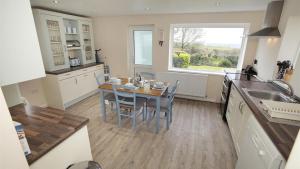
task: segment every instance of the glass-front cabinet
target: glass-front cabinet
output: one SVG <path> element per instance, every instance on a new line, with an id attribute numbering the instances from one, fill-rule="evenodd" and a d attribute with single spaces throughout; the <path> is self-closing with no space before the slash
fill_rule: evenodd
<path id="1" fill-rule="evenodd" d="M 33 12 L 36 26 L 43 59 L 44 66 L 47 71 L 54 71 L 67 68 L 71 66 L 78 66 L 84 64 L 92 63 L 96 61 L 95 57 L 94 48 L 94 43 L 92 25 L 91 19 L 70 15 L 38 9 L 33 9 Z"/>
<path id="2" fill-rule="evenodd" d="M 94 45 L 93 34 L 92 29 L 92 25 L 90 20 L 81 20 L 80 23 L 82 35 L 81 41 L 82 45 L 83 53 L 83 62 L 86 63 L 90 63 L 95 62 Z"/>
<path id="3" fill-rule="evenodd" d="M 48 15 L 43 15 L 43 18 L 46 30 L 45 33 L 46 33 L 45 38 L 49 45 L 48 51 L 46 56 L 47 64 L 44 63 L 46 69 L 51 70 L 55 70 L 67 68 L 69 67 L 69 63 L 67 57 L 66 42 L 64 34 L 64 30 L 63 21 L 61 17 L 54 16 Z"/>

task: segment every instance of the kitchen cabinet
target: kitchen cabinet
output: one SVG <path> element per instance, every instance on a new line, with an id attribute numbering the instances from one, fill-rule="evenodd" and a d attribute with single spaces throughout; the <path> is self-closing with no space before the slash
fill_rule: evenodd
<path id="1" fill-rule="evenodd" d="M 64 110 L 66 108 L 81 100 L 94 94 L 98 91 L 98 87 L 96 79 L 96 75 L 100 75 L 100 79 L 104 79 L 104 68 L 102 64 L 94 66 L 58 75 L 48 74 L 47 75 L 43 83 L 44 83 L 45 93 L 49 108 L 51 107 Z"/>
<path id="2" fill-rule="evenodd" d="M 236 169 L 284 169 L 285 162 L 283 158 L 266 134 L 253 115 L 251 115 L 245 124 L 246 128 L 241 144 L 241 152 L 236 165 Z"/>
<path id="3" fill-rule="evenodd" d="M 77 91 L 77 79 L 76 77 L 73 77 L 65 79 L 59 81 L 59 85 L 61 92 L 62 99 L 64 102 L 68 102 L 75 99 L 77 96 L 76 89 Z"/>
<path id="4" fill-rule="evenodd" d="M 244 125 L 250 114 L 251 113 L 249 108 L 244 101 L 240 95 L 235 87 L 236 86 L 232 86 L 229 98 L 228 109 L 227 108 L 226 118 L 228 122 L 228 124 L 234 143 L 235 148 L 238 156 L 240 152 L 240 145 L 241 139 L 244 133 L 243 133 L 245 129 Z"/>
<path id="5" fill-rule="evenodd" d="M 82 49 L 83 51 L 82 60 L 84 64 L 92 63 L 96 61 L 95 59 L 94 46 L 93 31 L 92 26 L 92 22 L 89 20 L 81 20 L 79 21 L 80 25 L 80 30 L 82 35 L 81 38 Z"/>
<path id="6" fill-rule="evenodd" d="M 236 87 L 232 84 L 230 93 L 228 106 L 226 114 L 226 117 L 231 135 L 238 158 L 236 169 L 253 169 L 251 168 L 260 169 L 282 169 L 285 163 L 285 161 L 277 149 L 258 122 L 255 118 L 251 110 L 246 103 Z"/>
<path id="7" fill-rule="evenodd" d="M 95 62 L 94 49 L 94 44 L 92 24 L 91 19 L 87 18 L 70 15 L 39 9 L 33 9 L 33 10 L 37 32 L 43 58 L 43 62 L 46 70 L 49 71 L 54 71 L 71 67 L 70 66 L 70 59 L 77 58 L 81 61 L 81 64 L 91 63 Z"/>

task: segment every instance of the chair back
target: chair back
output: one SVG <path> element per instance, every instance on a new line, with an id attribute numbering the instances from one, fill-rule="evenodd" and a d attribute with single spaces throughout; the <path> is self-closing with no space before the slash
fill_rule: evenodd
<path id="1" fill-rule="evenodd" d="M 176 82 L 172 88 L 171 87 L 171 91 L 168 95 L 169 100 L 169 104 L 171 104 L 173 101 L 178 87 L 180 83 L 179 79 L 178 81 L 177 79 Z"/>
<path id="2" fill-rule="evenodd" d="M 98 87 L 99 86 L 103 84 L 105 80 L 104 81 L 104 77 L 103 74 L 99 74 L 95 76 Z"/>
<path id="3" fill-rule="evenodd" d="M 118 91 L 118 89 L 123 88 L 123 85 L 114 85 L 112 86 L 116 101 L 117 111 L 120 111 L 121 106 L 133 107 L 133 110 L 136 110 L 136 95 L 135 93 L 131 93 L 123 92 Z"/>
<path id="4" fill-rule="evenodd" d="M 139 72 L 139 74 L 143 77 L 148 80 L 152 80 L 155 79 L 155 74 L 150 72 Z"/>

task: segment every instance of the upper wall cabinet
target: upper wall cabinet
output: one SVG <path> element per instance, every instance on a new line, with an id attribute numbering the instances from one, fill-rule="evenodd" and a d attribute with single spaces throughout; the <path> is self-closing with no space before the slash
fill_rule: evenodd
<path id="1" fill-rule="evenodd" d="M 39 78 L 45 76 L 45 72 L 42 60 L 40 48 L 31 8 L 29 0 L 20 1 L 12 0 L 6 1 L 1 1 L 0 9 L 1 21 L 1 29 L 0 34 L 1 40 L 0 51 L 1 49 L 0 60 L 0 86 L 3 86 Z"/>
<path id="2" fill-rule="evenodd" d="M 83 51 L 83 62 L 88 63 L 96 62 L 95 61 L 95 56 L 93 52 L 94 52 L 94 43 L 93 34 L 92 25 L 90 21 L 85 20 L 81 20 L 79 21 L 80 25 L 80 29 L 82 36 L 81 35 L 81 40 Z"/>
<path id="3" fill-rule="evenodd" d="M 35 21 L 42 53 L 44 65 L 47 71 L 53 71 L 70 67 L 70 59 L 78 58 L 81 62 L 81 64 L 85 64 L 95 62 L 93 34 L 92 28 L 92 24 L 91 19 L 69 15 L 38 9 L 33 9 Z"/>
<path id="4" fill-rule="evenodd" d="M 282 61 L 283 60 L 290 60 L 294 66 L 295 66 L 297 58 L 298 58 L 298 52 L 300 44 L 300 16 L 292 16 L 288 18 L 288 19 L 284 33 L 282 39 L 281 46 L 279 52 L 278 60 Z"/>

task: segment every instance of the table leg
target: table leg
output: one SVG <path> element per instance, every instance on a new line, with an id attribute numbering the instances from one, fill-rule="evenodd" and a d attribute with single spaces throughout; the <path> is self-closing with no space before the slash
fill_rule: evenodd
<path id="1" fill-rule="evenodd" d="M 156 133 L 159 133 L 160 127 L 160 97 L 156 97 Z"/>
<path id="2" fill-rule="evenodd" d="M 103 117 L 103 121 L 106 121 L 106 107 L 104 97 L 104 91 L 100 90 L 100 110 L 102 113 Z"/>

